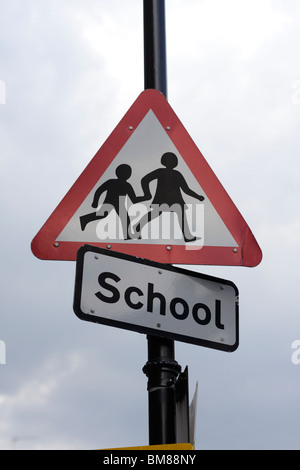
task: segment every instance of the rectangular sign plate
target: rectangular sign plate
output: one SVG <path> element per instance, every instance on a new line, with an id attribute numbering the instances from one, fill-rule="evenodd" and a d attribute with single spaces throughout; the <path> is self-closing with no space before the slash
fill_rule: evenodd
<path id="1" fill-rule="evenodd" d="M 238 288 L 230 281 L 128 255 L 84 244 L 79 250 L 77 256 L 74 302 L 74 312 L 80 319 L 152 335 L 167 337 L 175 340 L 230 352 L 238 348 Z"/>

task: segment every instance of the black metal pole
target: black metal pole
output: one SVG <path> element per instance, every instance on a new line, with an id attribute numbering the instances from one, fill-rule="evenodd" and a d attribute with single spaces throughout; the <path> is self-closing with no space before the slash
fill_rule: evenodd
<path id="1" fill-rule="evenodd" d="M 156 89 L 160 91 L 167 97 L 167 83 L 166 60 L 166 45 L 165 22 L 165 0 L 144 0 L 144 79 L 145 89 Z"/>
<path id="2" fill-rule="evenodd" d="M 147 336 L 148 344 L 148 360 L 143 369 L 148 378 L 148 402 L 149 424 L 149 444 L 152 445 L 177 443 L 177 439 L 176 430 L 177 426 L 176 417 L 176 382 L 181 370 L 180 365 L 174 360 L 174 341 L 169 339 L 151 336 Z"/>
<path id="3" fill-rule="evenodd" d="M 159 337 L 147 336 L 148 346 L 148 360 L 143 369 L 148 378 L 148 386 L 149 438 L 149 445 L 177 443 L 176 428 L 176 383 L 182 367 L 175 361 L 174 354 L 174 341 L 169 339 Z M 156 89 L 162 92 L 167 98 L 166 48 L 165 29 L 165 4 L 164 0 L 144 0 L 144 67 L 145 89 Z"/>

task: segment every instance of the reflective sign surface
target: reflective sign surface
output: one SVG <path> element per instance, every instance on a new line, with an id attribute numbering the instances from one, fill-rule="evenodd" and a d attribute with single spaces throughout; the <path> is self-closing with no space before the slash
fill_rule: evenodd
<path id="1" fill-rule="evenodd" d="M 229 281 L 134 257 L 91 246 L 85 245 L 78 251 L 74 304 L 74 312 L 81 319 L 144 333 L 168 337 L 177 340 L 226 351 L 234 351 L 238 346 L 238 291 L 236 286 Z"/>

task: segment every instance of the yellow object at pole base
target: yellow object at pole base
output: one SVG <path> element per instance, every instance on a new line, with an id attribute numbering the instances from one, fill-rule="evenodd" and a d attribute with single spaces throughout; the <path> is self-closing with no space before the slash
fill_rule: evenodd
<path id="1" fill-rule="evenodd" d="M 194 448 L 192 444 L 186 443 L 177 443 L 175 444 L 170 444 L 154 445 L 146 446 L 128 447 L 120 448 L 108 449 L 104 449 L 107 450 L 193 450 Z"/>

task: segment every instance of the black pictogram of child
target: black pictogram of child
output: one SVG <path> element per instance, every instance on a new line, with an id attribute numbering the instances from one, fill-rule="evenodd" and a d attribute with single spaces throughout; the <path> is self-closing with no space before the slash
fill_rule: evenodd
<path id="1" fill-rule="evenodd" d="M 103 183 L 95 192 L 92 204 L 92 208 L 97 208 L 99 201 L 101 195 L 106 191 L 106 195 L 103 203 L 99 211 L 87 214 L 80 217 L 80 225 L 83 232 L 87 224 L 95 220 L 98 220 L 106 218 L 113 208 L 120 218 L 124 236 L 125 239 L 130 239 L 130 219 L 126 207 L 126 196 L 128 196 L 133 203 L 139 202 L 141 199 L 136 196 L 131 184 L 126 181 L 131 177 L 132 169 L 128 164 L 122 164 L 117 167 L 115 172 L 117 177 L 116 179 L 111 179 Z"/>
<path id="2" fill-rule="evenodd" d="M 161 164 L 166 168 L 160 168 L 151 172 L 142 178 L 141 185 L 145 195 L 139 198 L 140 201 L 150 200 L 152 196 L 149 187 L 150 183 L 156 179 L 157 185 L 155 194 L 151 204 L 151 210 L 146 214 L 142 218 L 135 228 L 135 237 L 141 238 L 141 233 L 142 229 L 145 225 L 161 215 L 163 211 L 176 212 L 180 228 L 183 234 L 185 242 L 195 241 L 198 238 L 191 234 L 188 225 L 186 213 L 186 205 L 182 195 L 182 192 L 200 201 L 204 201 L 204 197 L 191 190 L 187 184 L 182 174 L 178 171 L 174 169 L 178 164 L 177 156 L 171 152 L 167 152 L 162 155 L 161 160 Z"/>

